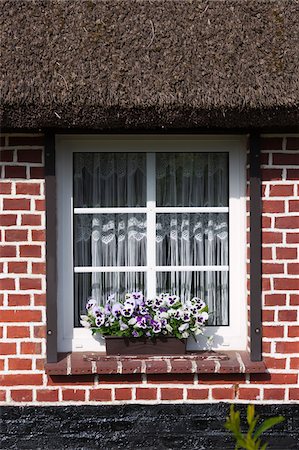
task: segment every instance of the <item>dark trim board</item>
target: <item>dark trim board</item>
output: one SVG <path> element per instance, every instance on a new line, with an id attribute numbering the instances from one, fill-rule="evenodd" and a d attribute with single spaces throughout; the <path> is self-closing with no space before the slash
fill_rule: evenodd
<path id="1" fill-rule="evenodd" d="M 76 449 L 85 450 L 97 449 L 110 450 L 118 449 L 169 450 L 179 449 L 184 450 L 234 449 L 234 443 L 230 435 L 223 427 L 230 405 L 226 403 L 216 403 L 212 404 L 181 404 L 145 405 L 138 404 L 132 405 L 58 406 L 25 407 L 9 406 L 2 407 L 0 413 L 0 449 L 41 449 L 46 450 L 61 449 L 72 450 Z M 270 416 L 283 415 L 286 420 L 264 436 L 262 440 L 270 442 L 269 449 L 274 450 L 299 449 L 299 404 L 273 404 L 271 405 L 256 405 L 256 410 L 263 420 Z M 236 409 L 241 410 L 241 420 L 245 425 L 246 419 L 246 405 L 236 405 Z"/>

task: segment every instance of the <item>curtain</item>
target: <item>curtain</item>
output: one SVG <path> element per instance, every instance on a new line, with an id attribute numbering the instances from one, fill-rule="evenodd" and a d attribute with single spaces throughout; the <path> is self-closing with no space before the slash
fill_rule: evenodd
<path id="1" fill-rule="evenodd" d="M 226 153 L 156 153 L 156 174 L 152 174 L 156 189 L 156 207 L 201 207 L 228 206 L 228 157 Z M 146 155 L 141 153 L 74 153 L 74 207 L 131 207 L 146 206 Z M 228 214 L 208 212 L 181 212 L 172 213 L 156 213 L 156 266 L 217 266 L 228 265 Z M 147 266 L 147 240 L 146 213 L 141 213 L 102 214 L 74 214 L 74 256 L 75 266 L 100 267 Z M 157 293 L 168 291 L 187 299 L 193 296 L 199 296 L 207 302 L 211 312 L 210 325 L 228 325 L 228 271 L 178 271 L 166 272 L 162 270 L 156 273 Z M 105 272 L 75 273 L 76 323 L 84 310 L 86 299 L 92 295 L 101 303 L 105 302 L 108 295 L 114 293 L 118 297 L 129 291 L 141 290 L 146 294 L 146 277 L 144 272 L 131 272 L 125 270 L 119 273 Z"/>

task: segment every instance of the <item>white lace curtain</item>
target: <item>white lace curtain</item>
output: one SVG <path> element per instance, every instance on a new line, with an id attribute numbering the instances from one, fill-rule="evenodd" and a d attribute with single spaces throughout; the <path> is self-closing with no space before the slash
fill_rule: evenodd
<path id="1" fill-rule="evenodd" d="M 199 213 L 156 213 L 156 230 L 147 230 L 146 213 L 92 214 L 74 215 L 74 252 L 75 266 L 96 267 L 119 266 L 147 266 L 147 252 L 146 247 L 147 233 L 156 233 L 156 266 L 219 266 L 228 265 L 228 213 Z M 146 155 L 141 153 L 79 153 L 74 155 L 74 207 L 146 207 Z M 156 174 L 151 174 L 156 185 L 156 206 L 171 207 L 198 206 L 208 207 L 228 205 L 228 192 L 227 155 L 223 153 L 156 154 Z M 186 298 L 197 294 L 207 301 L 212 312 L 211 324 L 228 324 L 228 271 L 165 272 L 161 271 L 156 274 L 157 292 L 168 291 Z M 125 271 L 120 273 L 79 273 L 75 274 L 76 317 L 83 312 L 86 298 L 93 294 L 101 304 L 111 292 L 120 295 L 128 291 L 141 290 L 146 294 L 146 275 L 142 272 L 129 272 Z"/>

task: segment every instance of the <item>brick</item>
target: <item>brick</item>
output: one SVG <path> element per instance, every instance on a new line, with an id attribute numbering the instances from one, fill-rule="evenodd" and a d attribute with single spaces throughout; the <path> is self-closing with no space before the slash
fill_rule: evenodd
<path id="1" fill-rule="evenodd" d="M 131 400 L 132 398 L 132 392 L 131 388 L 115 388 L 115 400 L 120 401 Z"/>
<path id="2" fill-rule="evenodd" d="M 299 368 L 299 357 L 297 358 L 291 358 L 290 361 L 290 369 L 294 370 L 298 370 Z"/>
<path id="3" fill-rule="evenodd" d="M 281 321 L 285 322 L 292 321 L 296 321 L 297 319 L 297 310 L 282 310 L 278 312 L 278 320 Z M 298 283 L 298 280 L 297 281 Z"/>
<path id="4" fill-rule="evenodd" d="M 286 149 L 289 150 L 298 150 L 299 148 L 299 139 L 296 137 L 289 137 L 287 138 Z"/>
<path id="5" fill-rule="evenodd" d="M 32 240 L 35 241 L 45 241 L 46 236 L 45 235 L 45 230 L 32 230 Z"/>
<path id="6" fill-rule="evenodd" d="M 156 400 L 157 398 L 157 389 L 155 388 L 136 388 L 136 400 Z"/>
<path id="7" fill-rule="evenodd" d="M 292 212 L 299 212 L 299 200 L 290 200 L 289 203 L 289 211 Z"/>
<path id="8" fill-rule="evenodd" d="M 27 182 L 29 183 L 16 183 L 16 194 L 31 195 L 40 195 L 40 184 L 36 183 L 31 183 Z"/>
<path id="9" fill-rule="evenodd" d="M 23 214 L 21 218 L 22 227 L 23 226 L 25 225 L 30 226 L 40 226 L 41 224 L 41 215 L 37 214 Z"/>
<path id="10" fill-rule="evenodd" d="M 8 355 L 15 354 L 16 352 L 16 344 L 14 343 L 10 343 L 0 342 L 0 355 Z"/>
<path id="11" fill-rule="evenodd" d="M 289 400 L 299 400 L 299 388 L 290 388 L 289 393 Z"/>
<path id="12" fill-rule="evenodd" d="M 36 370 L 44 371 L 45 370 L 45 366 L 46 360 L 42 358 L 38 358 L 37 360 L 36 358 Z"/>
<path id="13" fill-rule="evenodd" d="M 14 151 L 12 150 L 2 150 L 1 148 L 0 153 L 0 161 L 3 162 L 11 162 L 13 161 Z"/>
<path id="14" fill-rule="evenodd" d="M 6 391 L 4 390 L 0 390 L 0 401 L 5 402 L 6 400 Z"/>
<path id="15" fill-rule="evenodd" d="M 262 216 L 262 227 L 263 229 L 267 228 L 271 228 L 271 217 L 266 216 Z"/>
<path id="16" fill-rule="evenodd" d="M 1 279 L 0 280 L 0 290 L 14 290 L 15 288 L 15 280 L 12 278 L 3 278 Z"/>
<path id="17" fill-rule="evenodd" d="M 45 177 L 45 172 L 43 167 L 33 167 L 31 168 L 30 169 L 30 179 L 44 179 Z"/>
<path id="18" fill-rule="evenodd" d="M 282 169 L 272 169 L 262 168 L 261 171 L 261 177 L 262 181 L 272 181 L 281 180 L 282 178 Z"/>
<path id="19" fill-rule="evenodd" d="M 299 263 L 288 263 L 287 267 L 288 273 L 289 274 L 295 275 L 299 275 Z"/>
<path id="20" fill-rule="evenodd" d="M 32 390 L 27 390 L 22 389 L 18 390 L 12 390 L 11 393 L 11 397 L 13 401 L 18 402 L 31 402 L 32 400 Z"/>
<path id="21" fill-rule="evenodd" d="M 264 389 L 264 400 L 284 400 L 285 394 L 285 389 L 273 388 L 269 389 Z"/>
<path id="22" fill-rule="evenodd" d="M 18 262 L 14 261 L 12 262 L 8 262 L 8 271 L 10 274 L 15 273 L 27 273 L 27 263 L 25 262 Z"/>
<path id="23" fill-rule="evenodd" d="M 139 384 L 143 381 L 142 380 L 141 374 L 132 374 L 120 375 L 116 373 L 110 374 L 100 374 L 98 380 L 99 384 L 125 384 L 123 383 L 130 384 Z M 97 363 L 97 367 L 99 367 L 99 363 Z M 116 360 L 113 361 L 117 362 Z"/>
<path id="24" fill-rule="evenodd" d="M 21 354 L 33 354 L 37 355 L 41 354 L 41 343 L 33 342 L 22 342 L 21 345 Z"/>
<path id="25" fill-rule="evenodd" d="M 1 310 L 0 322 L 25 322 L 40 322 L 42 317 L 41 316 L 41 311 L 27 310 Z"/>
<path id="26" fill-rule="evenodd" d="M 203 373 L 199 374 L 199 383 L 202 384 L 210 385 L 217 384 L 230 384 L 237 383 L 239 384 L 245 382 L 245 374 L 236 373 L 220 374 L 216 373 L 202 374 Z M 239 367 L 239 362 L 238 364 L 238 369 Z"/>
<path id="27" fill-rule="evenodd" d="M 43 382 L 43 375 L 41 374 L 26 374 L 22 373 L 24 374 L 10 374 L 0 375 L 0 385 L 5 386 L 9 386 L 28 385 L 37 386 L 42 384 Z"/>
<path id="28" fill-rule="evenodd" d="M 288 337 L 293 338 L 298 338 L 299 340 L 299 326 L 288 326 Z"/>
<path id="29" fill-rule="evenodd" d="M 11 193 L 11 189 L 12 183 L 8 182 L 0 182 L 0 194 L 9 194 Z"/>
<path id="30" fill-rule="evenodd" d="M 46 326 L 35 326 L 34 329 L 34 337 L 37 338 L 45 338 L 46 336 Z"/>
<path id="31" fill-rule="evenodd" d="M 262 240 L 263 244 L 282 243 L 282 233 L 278 232 L 263 231 L 262 234 Z"/>
<path id="32" fill-rule="evenodd" d="M 32 370 L 32 360 L 30 359 L 25 359 L 19 358 L 13 359 L 15 358 L 10 358 L 8 361 L 9 370 Z"/>
<path id="33" fill-rule="evenodd" d="M 264 357 L 264 361 L 266 365 L 267 369 L 285 369 L 286 365 L 286 358 L 278 358 L 268 357 Z"/>
<path id="34" fill-rule="evenodd" d="M 297 374 L 279 373 L 256 373 L 250 375 L 250 382 L 256 384 L 276 384 L 280 385 L 287 384 L 296 384 L 297 382 Z"/>
<path id="35" fill-rule="evenodd" d="M 56 389 L 40 389 L 42 390 L 37 390 L 37 401 L 44 402 L 57 402 L 58 400 L 58 390 Z"/>
<path id="36" fill-rule="evenodd" d="M 34 136 L 9 136 L 9 146 L 43 146 L 44 144 L 44 138 L 45 137 L 36 135 Z"/>
<path id="37" fill-rule="evenodd" d="M 18 162 L 33 163 L 42 163 L 42 150 L 40 149 L 36 149 L 34 150 L 18 150 L 17 153 L 17 158 Z"/>
<path id="38" fill-rule="evenodd" d="M 17 217 L 16 215 L 8 214 L 1 214 L 0 217 L 0 226 L 14 226 L 16 225 Z"/>
<path id="39" fill-rule="evenodd" d="M 282 143 L 283 139 L 282 138 L 274 137 L 264 137 L 262 138 L 261 139 L 261 150 L 278 150 L 282 149 Z"/>
<path id="40" fill-rule="evenodd" d="M 284 265 L 282 264 L 272 263 L 263 263 L 262 266 L 262 273 L 265 274 L 271 274 L 284 273 Z"/>
<path id="41" fill-rule="evenodd" d="M 188 389 L 187 394 L 187 399 L 190 400 L 200 400 L 207 399 L 208 397 L 208 389 L 196 388 L 191 388 L 193 389 Z"/>
<path id="42" fill-rule="evenodd" d="M 8 306 L 29 306 L 30 304 L 30 296 L 27 294 L 21 295 L 23 294 L 9 294 L 8 297 Z"/>
<path id="43" fill-rule="evenodd" d="M 107 401 L 111 401 L 111 389 L 105 389 L 99 388 L 101 389 L 92 389 L 90 392 L 90 400 L 93 401 L 101 401 L 105 402 Z"/>
<path id="44" fill-rule="evenodd" d="M 16 246 L 8 245 L 3 245 L 5 246 L 0 246 L 0 256 L 1 258 L 12 257 L 16 257 Z"/>
<path id="45" fill-rule="evenodd" d="M 299 353 L 299 342 L 277 342 L 276 345 L 276 352 L 279 353 L 288 354 L 295 353 Z"/>
<path id="46" fill-rule="evenodd" d="M 286 295 L 284 294 L 269 294 L 265 295 L 265 302 L 264 300 L 265 306 L 279 306 L 286 305 Z"/>
<path id="47" fill-rule="evenodd" d="M 285 210 L 285 206 L 284 201 L 276 200 L 263 200 L 262 205 L 262 209 L 263 213 L 283 213 Z"/>
<path id="48" fill-rule="evenodd" d="M 36 258 L 40 258 L 41 256 L 41 246 L 39 245 L 21 245 L 20 248 L 20 255 L 21 257 Z"/>
<path id="49" fill-rule="evenodd" d="M 19 178 L 26 179 L 26 167 L 22 166 L 5 166 L 5 178 Z"/>
<path id="50" fill-rule="evenodd" d="M 15 199 L 8 199 L 4 198 L 3 201 L 3 206 L 4 210 L 30 210 L 30 199 L 21 198 Z"/>
<path id="51" fill-rule="evenodd" d="M 290 305 L 293 306 L 298 306 L 299 304 L 299 294 L 291 294 L 290 297 Z"/>
<path id="52" fill-rule="evenodd" d="M 291 185 L 276 185 L 270 186 L 270 193 L 269 195 L 273 197 L 278 197 L 293 196 L 294 192 L 294 186 L 290 184 Z"/>
<path id="53" fill-rule="evenodd" d="M 282 217 L 276 217 L 275 222 L 275 224 L 276 228 L 281 229 L 295 229 L 299 228 L 299 216 L 284 216 Z"/>
<path id="54" fill-rule="evenodd" d="M 263 339 L 262 346 L 262 352 L 265 354 L 269 354 L 271 351 L 271 342 L 265 342 Z"/>
<path id="55" fill-rule="evenodd" d="M 46 295 L 44 294 L 34 294 L 34 305 L 37 306 L 45 306 L 46 304 Z"/>
<path id="56" fill-rule="evenodd" d="M 32 273 L 35 274 L 45 274 L 46 272 L 46 264 L 44 263 L 32 263 Z"/>
<path id="57" fill-rule="evenodd" d="M 8 326 L 7 329 L 7 337 L 10 338 L 26 338 L 30 336 L 30 328 L 27 326 Z"/>
<path id="58" fill-rule="evenodd" d="M 260 395 L 260 390 L 257 388 L 239 388 L 239 399 L 242 400 L 256 400 Z"/>
<path id="59" fill-rule="evenodd" d="M 23 290 L 41 290 L 41 280 L 39 279 L 33 278 L 24 278 L 20 279 L 20 289 Z"/>
<path id="60" fill-rule="evenodd" d="M 287 244 L 293 244 L 291 243 L 298 244 L 299 242 L 299 233 L 287 233 L 286 236 L 286 240 Z"/>
<path id="61" fill-rule="evenodd" d="M 282 326 L 263 326 L 263 336 L 267 338 L 270 338 L 283 337 L 284 333 L 284 327 Z"/>
<path id="62" fill-rule="evenodd" d="M 234 390 L 233 388 L 213 388 L 212 391 L 212 395 L 213 399 L 218 400 L 226 400 L 230 399 L 230 400 L 234 399 L 235 395 Z"/>
<path id="63" fill-rule="evenodd" d="M 5 234 L 5 238 L 6 242 L 12 242 L 27 241 L 28 237 L 28 232 L 27 230 L 11 229 L 10 230 L 6 230 Z"/>
<path id="64" fill-rule="evenodd" d="M 277 290 L 297 290 L 298 292 L 299 286 L 299 280 L 296 278 L 276 278 L 278 279 L 274 279 L 274 289 Z"/>
<path id="65" fill-rule="evenodd" d="M 168 401 L 175 400 L 182 400 L 183 398 L 183 389 L 177 388 L 161 388 L 161 400 L 170 400 Z"/>
<path id="66" fill-rule="evenodd" d="M 287 172 L 287 179 L 290 180 L 296 180 L 296 182 L 299 178 L 299 169 L 288 169 Z"/>
<path id="67" fill-rule="evenodd" d="M 85 399 L 85 390 L 83 389 L 63 389 L 62 392 L 62 397 L 64 401 L 84 401 Z"/>
<path id="68" fill-rule="evenodd" d="M 274 153 L 273 156 L 273 165 L 299 165 L 299 154 L 297 153 L 288 153 L 290 154 L 284 153 Z"/>
<path id="69" fill-rule="evenodd" d="M 35 200 L 35 210 L 38 211 L 45 211 L 45 200 Z"/>
<path id="70" fill-rule="evenodd" d="M 263 309 L 262 312 L 262 318 L 263 322 L 273 322 L 274 320 L 274 312 L 273 310 L 269 310 Z"/>
<path id="71" fill-rule="evenodd" d="M 281 260 L 292 259 L 296 259 L 297 257 L 297 250 L 296 248 L 288 247 L 277 247 L 276 250 L 276 255 L 277 259 Z"/>
<path id="72" fill-rule="evenodd" d="M 272 248 L 268 247 L 262 247 L 262 260 L 272 260 Z"/>

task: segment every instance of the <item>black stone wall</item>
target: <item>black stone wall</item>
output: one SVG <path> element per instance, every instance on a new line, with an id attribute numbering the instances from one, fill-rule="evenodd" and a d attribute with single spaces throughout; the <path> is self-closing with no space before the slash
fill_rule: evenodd
<path id="1" fill-rule="evenodd" d="M 63 449 L 80 449 L 84 450 L 101 449 L 128 449 L 132 450 L 139 449 L 147 450 L 154 449 L 162 450 L 167 449 L 193 450 L 220 449 L 234 449 L 234 442 L 223 427 L 224 422 L 229 410 L 229 404 L 223 403 L 216 404 L 178 404 L 149 405 L 41 406 L 28 406 L 24 407 L 6 406 L 1 408 L 0 419 L 0 449 Z M 257 405 L 256 410 L 260 415 L 264 419 L 270 416 L 282 414 L 286 418 L 285 422 L 276 426 L 264 439 L 270 442 L 269 449 L 283 450 L 292 449 L 299 449 L 299 404 L 285 404 L 283 405 Z M 235 405 L 245 420 L 246 405 Z"/>

